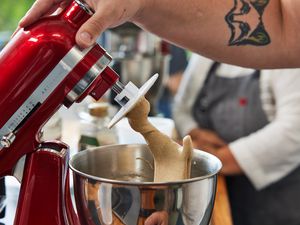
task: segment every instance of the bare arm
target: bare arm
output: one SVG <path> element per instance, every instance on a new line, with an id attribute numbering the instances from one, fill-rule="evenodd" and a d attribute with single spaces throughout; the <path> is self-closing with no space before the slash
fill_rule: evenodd
<path id="1" fill-rule="evenodd" d="M 300 66 L 300 61 L 298 60 L 300 53 L 300 47 L 298 43 L 300 26 L 297 24 L 300 19 L 300 5 L 299 1 L 287 0 L 214 0 L 204 0 L 174 1 L 170 4 L 170 0 L 153 0 L 153 4 L 145 8 L 136 21 L 140 26 L 169 40 L 203 55 L 215 60 L 250 67 L 295 67 Z M 240 27 L 244 28 L 244 35 L 240 41 L 236 41 L 242 32 Z M 259 7 L 255 8 L 254 4 L 265 3 Z M 252 35 L 256 30 L 260 30 L 256 35 Z M 265 40 L 267 35 L 270 40 Z M 235 31 L 235 37 L 231 36 Z"/>
<path id="2" fill-rule="evenodd" d="M 76 38 L 78 44 L 83 47 L 91 45 L 99 34 L 109 27 L 116 26 L 126 21 L 132 21 L 143 28 L 179 45 L 216 60 L 239 65 L 258 68 L 295 67 L 300 66 L 300 47 L 298 43 L 300 26 L 300 1 L 294 0 L 172 0 L 85 0 L 97 12 L 79 31 Z M 39 7 L 35 7 L 19 25 L 25 26 L 32 22 L 48 10 L 58 0 L 36 0 Z"/>

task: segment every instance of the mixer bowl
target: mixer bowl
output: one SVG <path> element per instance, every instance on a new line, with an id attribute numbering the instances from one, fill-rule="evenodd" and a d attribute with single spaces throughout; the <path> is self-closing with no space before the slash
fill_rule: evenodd
<path id="1" fill-rule="evenodd" d="M 215 156 L 199 150 L 194 150 L 192 164 L 190 179 L 173 182 L 157 183 L 153 183 L 153 157 L 147 145 L 139 144 L 134 145 L 119 145 L 105 146 L 87 150 L 77 153 L 70 161 L 70 167 L 73 171 L 74 181 L 74 189 L 77 209 L 81 224 L 96 225 L 168 225 L 208 225 L 210 220 L 215 198 L 217 174 L 221 167 L 221 163 Z"/>

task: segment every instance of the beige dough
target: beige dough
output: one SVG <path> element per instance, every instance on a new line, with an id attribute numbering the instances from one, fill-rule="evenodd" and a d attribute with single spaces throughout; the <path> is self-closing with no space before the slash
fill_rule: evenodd
<path id="1" fill-rule="evenodd" d="M 183 147 L 178 144 L 166 135 L 162 133 L 153 126 L 148 120 L 148 114 L 150 110 L 150 105 L 148 101 L 143 97 L 136 105 L 127 115 L 130 124 L 133 129 L 138 132 L 142 134 L 146 141 L 153 155 L 154 159 L 154 182 L 161 182 L 176 181 L 189 178 L 191 165 L 192 143 L 190 136 L 186 136 L 183 140 Z"/>

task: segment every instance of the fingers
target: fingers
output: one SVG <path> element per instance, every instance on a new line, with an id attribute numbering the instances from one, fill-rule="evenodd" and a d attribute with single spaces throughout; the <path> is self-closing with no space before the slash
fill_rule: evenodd
<path id="1" fill-rule="evenodd" d="M 217 133 L 210 130 L 205 129 L 201 129 L 197 128 L 198 129 L 194 129 L 191 133 L 192 138 L 201 142 L 206 143 L 212 145 L 216 147 L 222 147 L 226 145 L 226 142 L 219 137 Z"/>
<path id="2" fill-rule="evenodd" d="M 219 149 L 211 145 L 207 144 L 208 145 L 204 145 L 199 149 L 202 150 L 211 154 L 216 155 L 216 153 L 218 150 Z"/>
<path id="3" fill-rule="evenodd" d="M 102 0 L 94 1 L 90 0 L 89 2 L 91 7 L 95 10 L 95 14 L 85 23 L 80 28 L 76 35 L 76 41 L 79 46 L 83 48 L 89 47 L 96 42 L 96 40 L 101 33 L 106 29 L 110 27 L 116 26 L 130 19 L 134 15 L 135 15 L 140 8 L 141 7 L 139 1 L 133 1 L 134 4 L 130 4 L 121 0 Z M 58 7 L 64 7 L 69 4 L 71 0 L 36 0 L 36 1 L 31 8 L 19 23 L 19 27 L 25 27 L 31 24 L 36 21 L 41 17 L 55 11 Z"/>
<path id="4" fill-rule="evenodd" d="M 18 26 L 11 36 L 10 39 L 12 39 L 18 32 L 21 28 L 22 27 Z"/>
<path id="5" fill-rule="evenodd" d="M 164 211 L 160 212 L 156 212 L 151 215 L 151 216 L 146 219 L 145 224 L 146 225 L 167 225 L 168 223 L 168 214 Z"/>
<path id="6" fill-rule="evenodd" d="M 221 147 L 226 145 L 226 144 L 220 137 L 213 133 L 214 134 L 209 134 L 205 135 L 208 137 L 206 137 L 208 141 L 209 142 L 214 145 L 218 147 Z"/>
<path id="7" fill-rule="evenodd" d="M 49 10 L 53 8 L 54 5 L 56 5 L 61 1 L 53 0 L 37 0 L 26 14 L 21 20 L 19 23 L 20 28 L 21 27 L 25 27 L 31 24 L 36 21 L 42 16 L 46 14 Z"/>
<path id="8" fill-rule="evenodd" d="M 91 45 L 95 43 L 100 34 L 106 29 L 115 21 L 114 18 L 117 13 L 113 10 L 111 6 L 107 6 L 109 2 L 105 1 L 104 1 L 100 3 L 102 4 L 97 5 L 95 10 L 95 14 L 85 23 L 83 24 L 77 33 L 76 37 L 76 41 L 78 45 L 84 48 L 90 47 Z"/>
<path id="9" fill-rule="evenodd" d="M 102 0 L 100 1 L 91 1 L 90 6 L 95 10 L 95 14 L 84 24 L 81 27 L 77 33 L 76 37 L 76 41 L 79 46 L 84 47 L 88 47 L 92 45 L 103 31 L 109 28 L 117 26 L 129 20 L 138 12 L 141 7 L 141 2 L 136 0 L 132 1 L 117 0 L 111 1 L 113 0 Z"/>
<path id="10" fill-rule="evenodd" d="M 159 225 L 160 223 L 159 218 L 157 216 L 153 215 L 154 216 L 151 216 L 148 218 L 147 219 L 145 222 L 145 225 Z"/>
<path id="11" fill-rule="evenodd" d="M 238 162 L 235 158 L 230 149 L 228 146 L 227 146 L 220 149 L 219 150 L 217 155 L 216 155 L 222 162 L 223 166 L 221 172 L 222 174 L 229 175 L 236 175 L 243 174 L 243 171 Z"/>

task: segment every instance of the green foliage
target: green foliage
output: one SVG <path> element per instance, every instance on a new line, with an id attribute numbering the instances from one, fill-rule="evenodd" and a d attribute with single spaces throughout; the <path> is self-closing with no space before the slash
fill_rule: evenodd
<path id="1" fill-rule="evenodd" d="M 16 28 L 19 21 L 24 15 L 31 6 L 35 0 L 1 0 L 0 5 L 0 31 L 8 30 L 12 31 Z"/>

